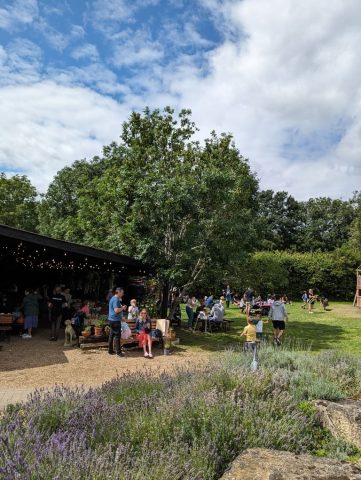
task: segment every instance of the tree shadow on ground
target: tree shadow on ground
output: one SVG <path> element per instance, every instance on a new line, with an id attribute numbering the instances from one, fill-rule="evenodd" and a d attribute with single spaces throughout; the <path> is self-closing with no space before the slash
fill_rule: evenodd
<path id="1" fill-rule="evenodd" d="M 341 326 L 318 323 L 314 321 L 305 321 L 299 322 L 293 320 L 286 324 L 285 339 L 291 340 L 290 344 L 298 345 L 315 351 L 335 348 L 340 340 L 344 340 L 347 334 Z M 223 351 L 228 348 L 243 343 L 243 339 L 240 338 L 240 332 L 244 326 L 235 325 L 227 332 L 216 332 L 212 333 L 196 332 L 189 331 L 181 328 L 177 330 L 177 336 L 179 336 L 182 345 L 206 351 Z M 273 337 L 272 323 L 270 322 L 264 326 L 264 334 L 266 341 L 271 342 Z M 325 313 L 326 312 L 318 312 L 317 315 Z"/>
<path id="2" fill-rule="evenodd" d="M 345 339 L 349 335 L 342 326 L 319 323 L 313 321 L 301 322 L 293 321 L 289 323 L 287 330 L 287 336 L 297 339 L 301 339 L 306 344 L 310 344 L 312 349 L 316 351 L 326 349 L 331 349 L 336 347 L 338 342 Z M 318 314 L 322 314 L 326 312 L 318 312 Z"/>

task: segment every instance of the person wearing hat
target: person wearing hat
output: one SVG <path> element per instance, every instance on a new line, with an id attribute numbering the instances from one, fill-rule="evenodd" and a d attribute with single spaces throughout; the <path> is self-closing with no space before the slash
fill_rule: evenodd
<path id="1" fill-rule="evenodd" d="M 115 344 L 115 354 L 119 357 L 124 357 L 124 354 L 121 349 L 120 339 L 121 337 L 121 323 L 123 316 L 123 312 L 128 308 L 122 304 L 122 299 L 124 295 L 124 289 L 120 287 L 116 288 L 114 296 L 110 299 L 109 304 L 108 320 L 111 331 L 110 332 L 108 346 L 108 353 L 112 355 L 114 352 L 114 342 Z"/>

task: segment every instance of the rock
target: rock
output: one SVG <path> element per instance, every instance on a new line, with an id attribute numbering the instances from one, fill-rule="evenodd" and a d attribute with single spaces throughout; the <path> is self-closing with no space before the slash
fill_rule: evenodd
<path id="1" fill-rule="evenodd" d="M 320 458 L 309 455 L 298 455 L 288 452 L 263 449 L 248 449 L 236 458 L 231 467 L 219 480 L 361 480 L 361 469 L 356 466 L 351 464 L 330 459 Z"/>
<path id="2" fill-rule="evenodd" d="M 340 438 L 353 444 L 359 449 L 361 449 L 361 401 L 355 400 L 345 400 L 337 402 L 333 402 L 324 400 L 318 400 L 315 403 L 319 420 L 322 426 L 330 431 L 336 438 Z"/>

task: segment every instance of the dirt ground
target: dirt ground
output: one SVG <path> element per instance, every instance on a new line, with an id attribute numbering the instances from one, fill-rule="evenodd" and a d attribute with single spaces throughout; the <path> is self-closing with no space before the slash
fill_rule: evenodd
<path id="1" fill-rule="evenodd" d="M 72 386 L 82 385 L 87 386 L 97 386 L 118 375 L 147 368 L 155 372 L 172 369 L 179 365 L 187 366 L 196 365 L 207 360 L 207 353 L 193 352 L 180 347 L 174 350 L 170 356 L 164 356 L 159 348 L 155 347 L 153 352 L 155 356 L 154 360 L 146 359 L 142 356 L 142 351 L 137 349 L 126 352 L 126 358 L 119 358 L 108 354 L 106 350 L 97 350 L 83 351 L 78 348 L 63 347 L 64 340 L 49 342 L 49 333 L 45 330 L 40 330 L 30 339 L 12 336 L 10 342 L 1 342 L 0 357 L 0 390 L 32 389 L 40 387 L 51 387 L 57 384 Z"/>

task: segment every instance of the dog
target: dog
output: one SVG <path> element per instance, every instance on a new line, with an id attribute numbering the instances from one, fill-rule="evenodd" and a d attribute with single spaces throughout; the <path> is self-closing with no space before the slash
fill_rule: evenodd
<path id="1" fill-rule="evenodd" d="M 72 321 L 68 319 L 69 320 L 65 320 L 65 340 L 64 347 L 70 347 L 74 345 L 78 341 L 77 338 L 74 328 L 72 326 Z"/>

